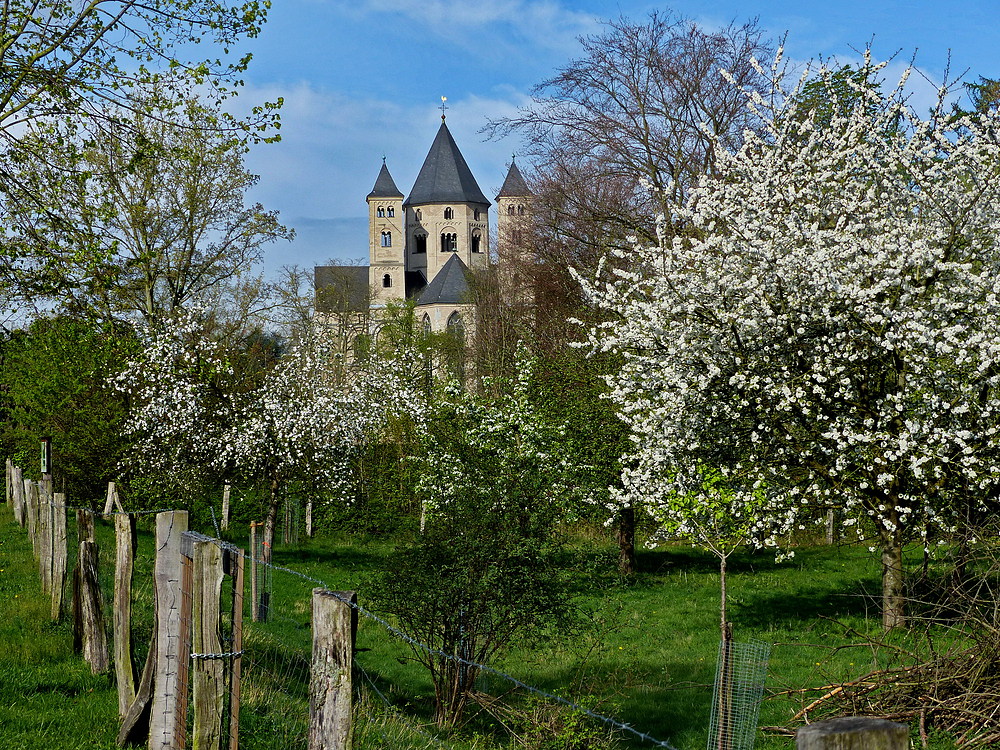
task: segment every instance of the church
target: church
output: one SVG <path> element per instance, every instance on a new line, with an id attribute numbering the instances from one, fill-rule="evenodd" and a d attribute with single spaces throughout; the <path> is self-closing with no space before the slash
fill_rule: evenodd
<path id="1" fill-rule="evenodd" d="M 470 294 L 470 274 L 488 269 L 494 261 L 489 219 L 490 200 L 483 193 L 450 132 L 443 114 L 441 125 L 407 197 L 398 188 L 384 160 L 367 200 L 369 225 L 369 262 L 367 266 L 316 266 L 315 275 L 317 318 L 328 323 L 353 318 L 344 333 L 355 331 L 376 332 L 380 310 L 391 304 L 413 299 L 418 319 L 426 331 L 464 330 L 474 324 L 474 309 Z M 502 244 L 517 236 L 515 227 L 524 217 L 532 194 L 513 159 L 497 199 L 497 234 Z"/>

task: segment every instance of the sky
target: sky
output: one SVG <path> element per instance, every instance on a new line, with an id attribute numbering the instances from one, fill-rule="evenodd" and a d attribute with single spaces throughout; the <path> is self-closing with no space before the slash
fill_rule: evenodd
<path id="1" fill-rule="evenodd" d="M 754 19 L 773 39 L 785 38 L 785 56 L 798 64 L 822 57 L 850 63 L 870 44 L 876 60 L 896 56 L 890 72 L 912 59 L 932 84 L 916 78 L 914 99 L 930 102 L 950 63 L 951 78 L 968 69 L 967 79 L 1000 76 L 1000 0 L 909 1 L 851 0 L 817 3 L 797 1 L 678 0 L 673 6 L 626 0 L 617 3 L 579 0 L 274 0 L 265 29 L 248 47 L 254 56 L 238 107 L 283 98 L 281 142 L 256 146 L 247 157 L 248 168 L 261 177 L 250 198 L 280 213 L 282 222 L 296 230 L 295 241 L 269 246 L 264 269 L 270 275 L 283 265 L 315 266 L 334 261 L 358 262 L 367 259 L 367 196 L 384 158 L 400 190 L 407 195 L 440 124 L 442 95 L 447 97 L 447 124 L 484 192 L 492 198 L 500 188 L 512 155 L 523 148 L 516 138 L 486 142 L 481 131 L 487 120 L 511 115 L 530 102 L 531 89 L 580 54 L 579 37 L 602 33 L 602 22 L 621 17 L 639 21 L 654 11 L 672 11 L 710 29 Z"/>

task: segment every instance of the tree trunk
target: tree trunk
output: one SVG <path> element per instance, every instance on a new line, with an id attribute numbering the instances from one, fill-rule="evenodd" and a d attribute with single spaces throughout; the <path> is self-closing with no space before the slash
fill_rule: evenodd
<path id="1" fill-rule="evenodd" d="M 634 506 L 630 505 L 620 509 L 617 520 L 616 539 L 619 549 L 619 571 L 622 576 L 634 576 L 636 571 L 635 533 L 636 529 Z"/>
<path id="2" fill-rule="evenodd" d="M 904 580 L 902 557 L 902 546 L 900 542 L 894 539 L 884 541 L 882 552 L 883 624 L 886 630 L 896 627 L 901 627 L 905 625 L 905 603 Z"/>

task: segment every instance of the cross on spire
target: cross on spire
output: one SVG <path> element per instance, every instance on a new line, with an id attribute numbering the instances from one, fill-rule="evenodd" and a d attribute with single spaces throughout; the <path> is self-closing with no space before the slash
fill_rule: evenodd
<path id="1" fill-rule="evenodd" d="M 447 98 L 446 96 L 441 96 L 441 101 L 442 103 L 440 107 L 442 113 L 441 118 L 443 123 L 446 118 L 446 111 L 448 108 L 446 104 Z"/>

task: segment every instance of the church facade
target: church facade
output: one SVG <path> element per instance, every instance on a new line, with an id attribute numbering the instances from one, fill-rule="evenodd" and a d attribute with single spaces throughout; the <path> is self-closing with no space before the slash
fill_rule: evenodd
<path id="1" fill-rule="evenodd" d="M 368 333 L 375 333 L 380 311 L 390 304 L 414 300 L 418 319 L 426 330 L 438 332 L 458 328 L 464 330 L 475 324 L 470 289 L 471 274 L 487 270 L 494 261 L 489 219 L 490 202 L 480 188 L 442 117 L 442 122 L 409 194 L 405 196 L 398 188 L 384 160 L 371 192 L 367 195 L 369 232 L 369 261 L 367 266 L 316 266 L 315 271 L 317 317 L 329 319 L 337 315 L 356 316 L 355 330 L 367 322 Z M 498 234 L 501 238 L 514 236 L 513 226 L 523 219 L 531 194 L 514 161 L 497 196 Z"/>

